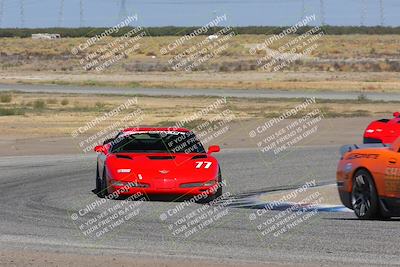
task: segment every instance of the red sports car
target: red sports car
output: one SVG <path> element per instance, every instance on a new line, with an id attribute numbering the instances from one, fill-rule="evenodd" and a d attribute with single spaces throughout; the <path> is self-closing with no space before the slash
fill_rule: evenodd
<path id="1" fill-rule="evenodd" d="M 94 150 L 98 153 L 97 161 L 96 190 L 99 197 L 106 197 L 124 195 L 133 195 L 139 192 L 147 195 L 158 194 L 201 196 L 206 202 L 222 195 L 222 178 L 218 161 L 210 154 L 221 151 L 219 146 L 210 146 L 207 152 L 192 131 L 184 128 L 129 128 L 122 131 L 113 139 L 107 140 L 102 146 L 96 146 Z"/>
<path id="2" fill-rule="evenodd" d="M 369 124 L 364 133 L 364 143 L 379 143 L 390 144 L 394 142 L 400 135 L 400 112 L 393 113 L 394 118 L 390 119 L 381 119 L 373 122 Z"/>

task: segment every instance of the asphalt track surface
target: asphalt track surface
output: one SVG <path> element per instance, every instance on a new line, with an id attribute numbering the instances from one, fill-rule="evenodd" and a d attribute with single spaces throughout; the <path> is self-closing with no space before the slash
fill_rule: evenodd
<path id="1" fill-rule="evenodd" d="M 123 88 L 101 87 L 86 87 L 72 86 L 50 85 L 26 85 L 18 84 L 14 85 L 0 84 L 0 92 L 3 91 L 15 90 L 23 92 L 38 93 L 38 92 L 55 93 L 93 94 L 122 95 L 135 95 L 158 96 L 201 96 L 251 98 L 309 98 L 314 97 L 318 99 L 349 100 L 354 100 L 358 98 L 360 94 L 359 92 L 318 92 L 296 91 L 265 90 L 249 89 L 244 90 L 238 89 L 170 89 L 164 88 L 160 89 L 156 88 Z M 380 101 L 400 101 L 400 93 L 391 93 L 369 92 L 364 94 L 369 100 Z"/>
<path id="2" fill-rule="evenodd" d="M 400 233 L 397 221 L 361 221 L 356 219 L 352 213 L 339 212 L 335 213 L 321 212 L 290 230 L 276 237 L 271 234 L 263 236 L 257 229 L 257 222 L 248 219 L 255 209 L 228 207 L 225 215 L 200 231 L 186 238 L 182 235 L 174 236 L 169 228 L 170 219 L 175 220 L 181 215 L 206 206 L 201 204 L 193 204 L 184 208 L 181 214 L 163 221 L 160 216 L 183 202 L 172 202 L 161 199 L 141 202 L 140 211 L 138 215 L 104 235 L 101 239 L 93 239 L 82 234 L 78 227 L 81 217 L 76 222 L 71 219 L 73 214 L 98 198 L 90 191 L 94 188 L 95 166 L 95 155 L 65 155 L 0 157 L 0 248 L 59 250 L 72 253 L 76 252 L 100 255 L 125 255 L 164 256 L 182 258 L 217 259 L 238 262 L 311 264 L 340 266 L 347 265 L 400 265 Z M 320 183 L 333 183 L 338 155 L 338 147 L 331 147 L 299 147 L 281 156 L 265 155 L 253 150 L 246 149 L 226 150 L 218 154 L 224 176 L 227 183 L 225 191 L 238 198 L 244 194 L 262 192 L 275 187 L 301 184 L 312 179 Z M 121 200 L 108 200 L 105 205 L 110 208 L 121 202 Z M 278 211 L 269 211 L 265 218 L 275 217 Z"/>

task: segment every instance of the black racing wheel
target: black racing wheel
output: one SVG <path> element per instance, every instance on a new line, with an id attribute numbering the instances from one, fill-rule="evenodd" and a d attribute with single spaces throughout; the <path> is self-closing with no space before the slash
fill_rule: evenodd
<path id="1" fill-rule="evenodd" d="M 102 178 L 101 180 L 100 178 L 100 191 L 98 192 L 98 196 L 103 198 L 109 195 L 108 191 L 107 178 L 107 174 L 105 166 L 103 171 Z"/>
<path id="2" fill-rule="evenodd" d="M 353 185 L 351 195 L 352 206 L 355 213 L 358 218 L 363 219 L 375 219 L 379 217 L 379 200 L 375 185 L 371 174 L 366 170 L 362 169 L 357 171 L 353 179 Z"/>
<path id="3" fill-rule="evenodd" d="M 221 197 L 223 192 L 222 185 L 222 174 L 220 169 L 219 167 L 218 177 L 218 181 L 219 185 L 217 190 L 214 196 L 216 197 L 214 198 L 218 198 Z"/>
<path id="4" fill-rule="evenodd" d="M 101 188 L 101 180 L 99 176 L 98 166 L 97 164 L 96 169 L 96 193 L 99 197 L 100 196 Z"/>

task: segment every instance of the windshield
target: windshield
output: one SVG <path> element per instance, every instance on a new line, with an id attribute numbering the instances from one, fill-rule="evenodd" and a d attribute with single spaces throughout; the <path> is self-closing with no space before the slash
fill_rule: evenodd
<path id="1" fill-rule="evenodd" d="M 112 147 L 111 152 L 114 153 L 134 152 L 149 153 L 205 153 L 204 148 L 193 132 L 154 132 L 155 133 L 150 132 L 148 133 L 141 133 L 128 135 L 120 138 Z"/>

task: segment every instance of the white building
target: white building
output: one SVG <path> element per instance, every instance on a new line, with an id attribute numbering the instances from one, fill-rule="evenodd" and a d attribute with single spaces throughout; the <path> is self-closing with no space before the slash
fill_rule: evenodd
<path id="1" fill-rule="evenodd" d="M 55 34 L 43 33 L 39 33 L 37 34 L 32 34 L 32 39 L 47 39 L 45 40 L 54 39 L 59 39 L 61 38 L 60 34 Z"/>

